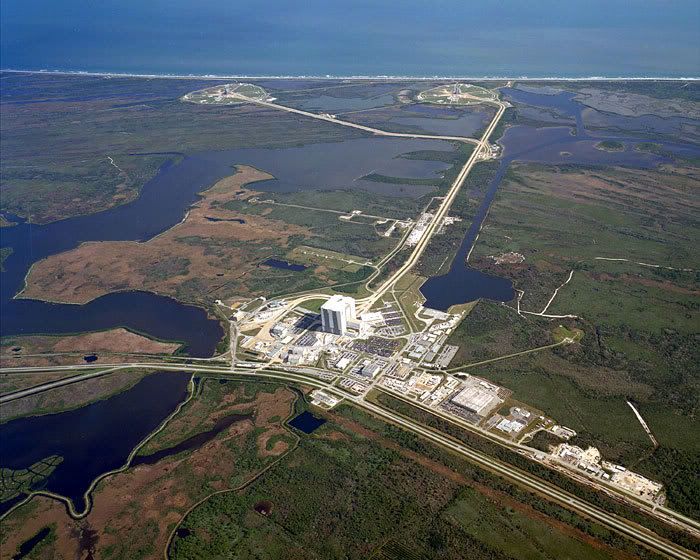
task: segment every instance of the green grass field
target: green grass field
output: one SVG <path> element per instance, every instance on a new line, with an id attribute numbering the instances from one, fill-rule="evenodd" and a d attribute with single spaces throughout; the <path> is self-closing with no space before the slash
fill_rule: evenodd
<path id="1" fill-rule="evenodd" d="M 520 308 L 538 312 L 573 269 L 572 281 L 562 287 L 547 312 L 555 315 L 574 314 L 580 319 L 550 319 L 518 315 L 512 310 L 481 302 L 455 333 L 464 343 L 454 365 L 536 346 L 550 337 L 560 325 L 583 332 L 578 343 L 474 369 L 472 373 L 485 376 L 516 391 L 518 398 L 540 408 L 560 422 L 580 432 L 584 440 L 599 447 L 607 457 L 629 464 L 669 485 L 670 505 L 689 513 L 700 511 L 700 484 L 689 482 L 695 454 L 700 450 L 695 439 L 699 403 L 697 319 L 697 272 L 665 269 L 699 269 L 696 246 L 700 239 L 694 208 L 694 169 L 678 167 L 672 171 L 611 168 L 551 167 L 519 164 L 510 171 L 496 198 L 471 259 L 472 266 L 513 279 L 516 287 L 525 291 Z M 659 441 L 661 449 L 652 455 L 652 447 L 625 400 L 633 399 Z M 525 255 L 524 263 L 496 265 L 490 257 L 511 251 Z M 675 474 L 667 467 L 669 455 L 680 457 Z M 601 260 L 595 257 L 630 261 Z"/>

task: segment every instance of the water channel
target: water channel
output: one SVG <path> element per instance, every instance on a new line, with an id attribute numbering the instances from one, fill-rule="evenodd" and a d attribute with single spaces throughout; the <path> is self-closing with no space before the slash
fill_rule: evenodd
<path id="1" fill-rule="evenodd" d="M 515 161 L 557 164 L 615 165 L 639 168 L 653 168 L 662 163 L 671 163 L 670 158 L 636 150 L 633 146 L 650 139 L 618 134 L 606 135 L 602 132 L 595 135 L 586 131 L 582 115 L 585 107 L 573 99 L 576 94 L 565 92 L 550 95 L 508 88 L 501 90 L 507 100 L 515 105 L 522 104 L 543 108 L 569 119 L 573 119 L 574 126 L 553 126 L 538 128 L 527 126 L 513 126 L 506 131 L 499 143 L 503 148 L 503 156 L 472 222 L 446 274 L 432 277 L 420 288 L 426 299 L 425 306 L 443 311 L 454 305 L 469 302 L 482 298 L 504 302 L 513 299 L 515 292 L 509 280 L 485 274 L 469 266 L 466 259 L 475 242 L 509 165 Z M 666 150 L 680 156 L 699 157 L 700 149 L 695 145 L 664 142 L 657 142 Z M 625 151 L 613 152 L 599 150 L 594 146 L 602 140 L 615 140 L 625 145 Z"/>

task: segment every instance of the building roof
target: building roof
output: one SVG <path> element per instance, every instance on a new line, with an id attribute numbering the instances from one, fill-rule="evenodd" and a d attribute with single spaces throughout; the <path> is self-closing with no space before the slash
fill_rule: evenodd
<path id="1" fill-rule="evenodd" d="M 502 401 L 493 391 L 485 390 L 479 387 L 472 386 L 464 389 L 452 398 L 451 402 L 474 412 L 480 415 L 486 412 Z"/>
<path id="2" fill-rule="evenodd" d="M 330 311 L 336 311 L 345 312 L 346 308 L 350 303 L 351 298 L 344 296 L 338 295 L 334 295 L 321 306 L 321 309 L 326 309 Z"/>

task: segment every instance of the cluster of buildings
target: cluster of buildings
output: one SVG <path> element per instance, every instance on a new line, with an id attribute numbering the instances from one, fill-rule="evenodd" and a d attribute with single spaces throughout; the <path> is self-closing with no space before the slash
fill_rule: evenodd
<path id="1" fill-rule="evenodd" d="M 412 368 L 408 370 L 408 374 L 400 375 L 401 370 L 400 366 L 395 368 L 393 372 L 387 372 L 382 378 L 380 382 L 382 386 L 390 391 L 396 392 L 408 397 L 413 398 L 429 406 L 437 405 L 450 395 L 456 389 L 459 384 L 459 380 L 453 377 L 447 376 L 440 374 L 431 374 L 427 372 L 416 372 L 411 376 Z"/>
<path id="2" fill-rule="evenodd" d="M 310 394 L 311 404 L 325 409 L 330 409 L 337 405 L 340 401 L 342 400 L 320 389 L 314 389 Z"/>
<path id="3" fill-rule="evenodd" d="M 511 391 L 480 378 L 465 374 L 459 387 L 452 395 L 441 404 L 442 408 L 474 424 L 478 424 L 510 397 Z"/>
<path id="4" fill-rule="evenodd" d="M 486 427 L 492 427 L 501 432 L 509 436 L 514 437 L 520 434 L 535 418 L 532 412 L 524 408 L 515 406 L 510 408 L 508 414 L 495 414 L 491 416 L 486 424 Z M 538 419 L 542 420 L 544 419 L 541 415 Z"/>
<path id="5" fill-rule="evenodd" d="M 435 214 L 429 212 L 425 212 L 419 216 L 404 245 L 410 247 L 416 245 L 420 240 L 427 229 Z M 444 228 L 457 222 L 462 221 L 460 217 L 446 216 L 441 222 L 436 234 L 440 234 L 444 232 Z"/>
<path id="6" fill-rule="evenodd" d="M 418 310 L 418 318 L 428 324 L 422 332 L 411 335 L 403 353 L 411 360 L 418 364 L 425 363 L 439 369 L 447 367 L 459 350 L 458 346 L 445 344 L 454 329 L 461 319 L 461 314 L 451 314 L 422 307 Z"/>
<path id="7" fill-rule="evenodd" d="M 434 215 L 431 213 L 426 212 L 421 214 L 410 233 L 404 245 L 408 247 L 415 246 L 419 242 L 426 230 Z"/>
<path id="8" fill-rule="evenodd" d="M 623 466 L 602 460 L 601 452 L 596 447 L 589 447 L 585 450 L 580 447 L 566 443 L 562 443 L 554 447 L 551 453 L 551 457 L 570 468 L 582 470 L 587 474 L 619 487 L 640 498 L 653 503 L 661 504 L 665 503 L 665 495 L 662 484 L 651 480 L 637 473 L 628 470 Z"/>
<path id="9" fill-rule="evenodd" d="M 497 144 L 487 144 L 479 153 L 477 156 L 477 160 L 485 161 L 499 158 L 501 154 L 501 146 Z"/>
<path id="10" fill-rule="evenodd" d="M 603 460 L 598 449 L 589 446 L 586 450 L 566 442 L 577 434 L 574 430 L 559 425 L 539 412 L 513 400 L 511 391 L 482 378 L 463 373 L 451 374 L 441 371 L 449 365 L 459 347 L 445 343 L 462 316 L 420 307 L 415 317 L 426 325 L 421 332 L 402 337 L 396 330 L 396 336 L 376 336 L 384 329 L 404 328 L 401 313 L 392 303 L 357 316 L 356 301 L 351 297 L 335 294 L 320 307 L 320 315 L 301 308 L 289 309 L 286 301 L 265 301 L 254 311 L 237 310 L 236 314 L 246 318 L 247 323 L 262 325 L 257 334 L 243 337 L 242 346 L 296 366 L 302 371 L 336 383 L 351 398 L 361 398 L 374 388 L 408 398 L 419 404 L 514 441 L 523 442 L 542 429 L 564 441 L 547 453 L 535 454 L 539 460 L 552 461 L 621 488 L 651 503 L 664 504 L 665 496 L 663 486 L 623 467 Z M 311 403 L 329 410 L 341 402 L 343 398 L 318 389 L 311 393 Z"/>

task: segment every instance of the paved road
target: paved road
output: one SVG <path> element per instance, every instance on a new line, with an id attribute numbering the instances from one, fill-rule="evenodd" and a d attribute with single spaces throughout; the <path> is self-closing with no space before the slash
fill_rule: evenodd
<path id="1" fill-rule="evenodd" d="M 237 367 L 233 370 L 219 366 L 212 366 L 189 364 L 169 364 L 135 363 L 131 364 L 110 364 L 114 368 L 157 368 L 161 370 L 187 371 L 224 376 L 229 375 L 261 377 L 302 384 L 323 390 L 335 396 L 349 401 L 373 414 L 461 455 L 468 460 L 509 480 L 531 491 L 544 496 L 584 516 L 627 536 L 653 550 L 675 559 L 692 560 L 700 557 L 640 526 L 619 516 L 607 512 L 563 490 L 528 473 L 478 451 L 474 450 L 444 434 L 360 398 L 350 396 L 328 382 L 303 373 L 288 370 L 283 366 L 271 366 L 267 364 L 247 364 L 247 368 Z M 12 368 L 12 371 L 25 373 L 52 370 L 85 369 L 85 366 L 60 366 L 55 368 Z M 696 534 L 700 524 L 685 517 L 688 522 L 686 531 Z M 657 509 L 673 514 L 677 526 L 684 517 L 665 508 L 657 507 Z M 80 377 L 84 379 L 108 372 L 103 370 L 99 372 L 92 372 Z M 38 393 L 39 386 L 26 391 Z M 43 390 L 51 389 L 50 383 L 43 386 Z M 3 368 L 3 374 L 9 372 Z"/>
<path id="2" fill-rule="evenodd" d="M 236 321 L 230 320 L 229 323 L 230 332 L 229 330 L 230 345 L 229 350 L 231 357 L 231 361 L 230 366 L 232 370 L 234 369 L 237 361 L 237 349 L 239 332 L 238 331 L 238 326 Z"/>
<path id="3" fill-rule="evenodd" d="M 11 401 L 50 390 L 59 387 L 71 384 L 88 379 L 102 376 L 120 369 L 129 369 L 130 365 L 122 365 L 117 364 L 107 369 L 101 369 L 98 371 L 92 371 L 82 374 L 72 376 L 26 389 L 5 394 L 0 397 L 0 404 L 4 404 Z M 0 373 L 12 373 L 3 368 Z M 67 372 L 71 367 L 75 370 L 75 366 L 67 366 Z M 31 372 L 21 372 L 25 374 Z M 56 371 L 57 367 L 52 370 Z M 93 365 L 91 369 L 95 369 Z M 43 371 L 47 371 L 45 367 Z"/>
<path id="4" fill-rule="evenodd" d="M 377 135 L 384 136 L 404 138 L 423 139 L 455 141 L 474 144 L 478 144 L 478 140 L 469 137 L 457 136 L 448 136 L 424 134 L 390 132 L 335 118 L 328 115 L 310 112 L 270 102 L 253 99 L 240 95 L 235 95 L 239 100 L 278 110 L 289 112 L 339 125 L 357 129 Z"/>
<path id="5" fill-rule="evenodd" d="M 590 505 L 572 494 L 564 491 L 553 485 L 546 483 L 527 473 L 453 441 L 445 436 L 406 420 L 379 407 L 365 402 L 364 406 L 376 415 L 401 426 L 431 441 L 458 453 L 478 465 L 517 483 L 535 493 L 541 494 L 589 519 L 596 521 L 643 544 L 649 548 L 674 558 L 686 560 L 698 559 L 698 556 L 678 545 L 662 538 L 650 531 L 623 518 Z"/>
<path id="6" fill-rule="evenodd" d="M 363 299 L 360 308 L 363 310 L 367 310 L 407 273 L 418 261 L 433 235 L 439 228 L 444 218 L 448 213 L 455 198 L 465 181 L 469 173 L 478 159 L 480 153 L 488 144 L 488 140 L 496 127 L 506 108 L 504 104 L 499 104 L 499 108 L 496 114 L 462 169 L 456 178 L 440 206 L 407 261 L 388 279 L 378 289 L 373 295 Z"/>

